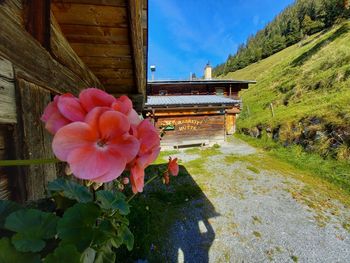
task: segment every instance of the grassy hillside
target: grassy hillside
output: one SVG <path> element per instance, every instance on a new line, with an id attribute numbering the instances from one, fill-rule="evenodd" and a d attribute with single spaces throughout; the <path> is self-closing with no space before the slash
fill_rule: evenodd
<path id="1" fill-rule="evenodd" d="M 230 73 L 220 78 L 239 79 L 254 79 L 258 82 L 242 93 L 244 108 L 238 123 L 238 129 L 251 128 L 261 124 L 266 127 L 274 128 L 280 125 L 296 125 L 302 120 L 308 118 L 316 118 L 322 120 L 323 125 L 338 127 L 350 127 L 350 22 L 345 22 L 326 31 L 311 36 L 301 42 L 263 60 L 238 71 Z M 269 103 L 273 105 L 275 115 L 273 118 Z"/>

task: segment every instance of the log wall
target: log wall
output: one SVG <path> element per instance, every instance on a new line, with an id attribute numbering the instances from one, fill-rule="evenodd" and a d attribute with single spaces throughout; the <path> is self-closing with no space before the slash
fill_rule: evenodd
<path id="1" fill-rule="evenodd" d="M 11 0 L 5 0 L 0 3 L 0 19 L 1 23 L 0 30 L 0 159 L 28 159 L 53 158 L 51 143 L 52 139 L 40 119 L 45 107 L 52 99 L 54 95 L 69 92 L 77 95 L 84 88 L 93 86 L 102 88 L 101 84 L 95 75 L 85 65 L 75 53 L 66 40 L 53 16 L 50 23 L 50 47 L 44 46 L 26 30 L 24 2 L 30 5 L 31 1 Z M 56 165 L 47 164 L 24 167 L 19 167 L 8 169 L 0 168 L 0 198 L 10 198 L 22 202 L 42 198 L 45 194 L 47 182 L 54 179 L 58 174 Z"/>

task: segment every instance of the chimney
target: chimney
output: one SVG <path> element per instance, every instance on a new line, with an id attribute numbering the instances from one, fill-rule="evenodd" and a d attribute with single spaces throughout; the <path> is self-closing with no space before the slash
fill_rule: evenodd
<path id="1" fill-rule="evenodd" d="M 208 62 L 205 67 L 204 70 L 204 79 L 207 80 L 211 80 L 212 78 L 212 67 L 211 67 L 209 62 Z"/>

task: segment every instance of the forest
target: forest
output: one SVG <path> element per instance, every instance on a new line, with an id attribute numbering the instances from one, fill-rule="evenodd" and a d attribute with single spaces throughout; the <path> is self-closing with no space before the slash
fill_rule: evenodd
<path id="1" fill-rule="evenodd" d="M 253 63 L 257 62 L 274 54 L 302 40 L 308 36 L 326 29 L 339 22 L 350 18 L 350 4 L 349 0 L 296 0 L 293 4 L 289 6 L 282 12 L 271 22 L 267 24 L 265 28 L 259 31 L 254 35 L 250 36 L 245 43 L 240 45 L 234 55 L 230 54 L 225 62 L 216 66 L 213 70 L 213 76 L 217 76 L 241 69 Z"/>

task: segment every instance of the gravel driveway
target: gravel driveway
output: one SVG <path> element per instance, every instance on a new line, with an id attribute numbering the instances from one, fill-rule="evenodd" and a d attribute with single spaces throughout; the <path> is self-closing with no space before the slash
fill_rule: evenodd
<path id="1" fill-rule="evenodd" d="M 166 262 L 299 262 L 350 262 L 350 234 L 349 229 L 350 209 L 339 201 L 329 197 L 329 193 L 314 185 L 300 179 L 305 177 L 301 173 L 274 167 L 270 168 L 258 163 L 265 158 L 265 154 L 258 151 L 237 139 L 220 146 L 221 153 L 208 157 L 204 164 L 206 169 L 211 176 L 201 174 L 191 173 L 192 178 L 202 189 L 203 195 L 195 200 L 190 200 L 182 210 L 182 219 L 175 222 L 171 227 L 164 257 Z M 179 155 L 184 166 L 195 158 L 200 158 L 199 155 L 187 154 L 183 150 Z"/>

